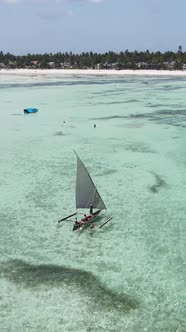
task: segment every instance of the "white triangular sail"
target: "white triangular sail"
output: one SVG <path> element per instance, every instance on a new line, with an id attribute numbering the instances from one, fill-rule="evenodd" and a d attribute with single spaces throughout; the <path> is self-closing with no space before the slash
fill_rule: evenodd
<path id="1" fill-rule="evenodd" d="M 76 153 L 77 159 L 77 168 L 76 189 L 76 209 L 81 208 L 90 208 L 90 204 L 93 204 L 93 208 L 102 210 L 107 208 L 106 207 L 94 184 L 86 168 L 81 160 L 77 154 Z"/>

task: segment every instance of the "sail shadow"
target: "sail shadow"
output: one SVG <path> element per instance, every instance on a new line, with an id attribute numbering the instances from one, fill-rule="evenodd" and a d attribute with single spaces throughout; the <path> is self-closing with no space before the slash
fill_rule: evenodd
<path id="1" fill-rule="evenodd" d="M 7 262 L 1 262 L 0 267 L 1 273 L 0 277 L 5 278 L 19 287 L 35 290 L 41 290 L 41 284 L 42 286 L 42 291 L 50 287 L 59 288 L 68 286 L 73 287 L 77 290 L 77 289 L 86 296 L 90 298 L 95 304 L 97 303 L 106 310 L 111 310 L 115 309 L 125 311 L 129 311 L 138 307 L 138 303 L 127 295 L 125 294 L 118 294 L 107 288 L 90 272 L 88 272 L 78 269 L 68 268 L 63 266 L 51 265 L 39 265 L 29 264 L 21 260 L 10 260 Z"/>

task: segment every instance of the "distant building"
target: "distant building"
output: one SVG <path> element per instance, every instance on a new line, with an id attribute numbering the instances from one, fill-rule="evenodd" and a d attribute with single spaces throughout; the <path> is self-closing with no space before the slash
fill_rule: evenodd
<path id="1" fill-rule="evenodd" d="M 169 69 L 174 69 L 175 65 L 176 65 L 176 61 L 171 61 L 168 66 Z"/>
<path id="2" fill-rule="evenodd" d="M 106 62 L 103 64 L 103 68 L 106 69 L 118 69 L 118 63 L 117 62 L 113 63 L 110 62 Z"/>
<path id="3" fill-rule="evenodd" d="M 165 61 L 167 62 L 163 62 L 164 69 L 165 68 L 170 70 L 174 69 L 175 65 L 176 65 L 176 61 L 170 61 L 172 62 Z"/>
<path id="4" fill-rule="evenodd" d="M 38 60 L 34 60 L 32 61 L 31 62 L 31 68 L 39 68 L 40 66 L 40 62 Z"/>
<path id="5" fill-rule="evenodd" d="M 49 62 L 48 64 L 50 68 L 54 68 L 55 67 L 55 63 L 53 62 Z"/>
<path id="6" fill-rule="evenodd" d="M 101 64 L 99 62 L 97 65 L 96 63 L 95 69 L 100 70 L 101 68 Z"/>
<path id="7" fill-rule="evenodd" d="M 39 64 L 39 61 L 37 60 L 35 60 L 30 62 L 32 63 L 30 64 L 37 65 Z"/>
<path id="8" fill-rule="evenodd" d="M 146 63 L 144 62 L 140 62 L 136 63 L 137 68 L 142 69 L 146 69 L 150 66 Z"/>
<path id="9" fill-rule="evenodd" d="M 111 69 L 112 68 L 111 63 L 106 62 L 103 64 L 103 68 L 106 69 Z"/>
<path id="10" fill-rule="evenodd" d="M 6 67 L 4 63 L 0 63 L 0 69 L 4 69 Z"/>

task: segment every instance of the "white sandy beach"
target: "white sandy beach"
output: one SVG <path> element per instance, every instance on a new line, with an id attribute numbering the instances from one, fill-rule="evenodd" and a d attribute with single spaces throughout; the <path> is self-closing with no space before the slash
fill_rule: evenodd
<path id="1" fill-rule="evenodd" d="M 55 76 L 62 77 L 66 75 L 94 75 L 98 76 L 105 75 L 113 75 L 124 76 L 128 75 L 147 76 L 177 76 L 186 77 L 186 71 L 176 70 L 172 71 L 168 70 L 119 70 L 121 71 L 115 70 L 107 70 L 101 69 L 103 70 L 91 69 L 7 69 L 1 69 L 0 72 L 0 76 L 3 75 L 9 75 L 26 76 L 30 77 L 31 76 L 45 76 L 50 77 Z"/>

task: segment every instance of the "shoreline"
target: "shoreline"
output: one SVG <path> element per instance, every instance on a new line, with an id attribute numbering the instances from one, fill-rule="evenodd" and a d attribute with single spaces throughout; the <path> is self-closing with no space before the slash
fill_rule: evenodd
<path id="1" fill-rule="evenodd" d="M 142 70 L 112 70 L 99 69 L 101 70 L 95 69 L 1 69 L 0 72 L 0 76 L 6 75 L 15 76 L 13 75 L 20 76 L 26 76 L 31 77 L 35 76 L 56 77 L 56 76 L 61 77 L 68 75 L 75 76 L 73 75 L 86 76 L 84 75 L 91 76 L 156 76 L 160 77 L 164 76 L 181 77 L 186 77 L 186 71 L 178 70 Z"/>

